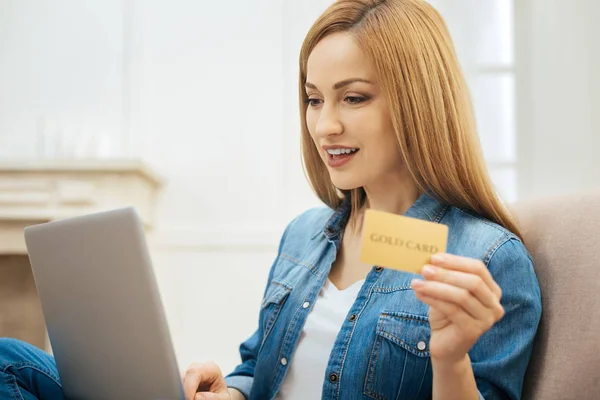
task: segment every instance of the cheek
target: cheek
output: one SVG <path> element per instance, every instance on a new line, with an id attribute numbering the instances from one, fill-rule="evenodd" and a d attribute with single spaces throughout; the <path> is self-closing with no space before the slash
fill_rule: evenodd
<path id="1" fill-rule="evenodd" d="M 380 114 L 371 119 L 372 123 L 368 127 L 369 135 L 366 135 L 363 142 L 367 150 L 366 154 L 368 162 L 385 169 L 396 166 L 401 163 L 401 154 L 398 145 L 398 141 L 390 120 L 385 114 Z"/>
<path id="2" fill-rule="evenodd" d="M 369 160 L 368 161 L 381 166 L 388 166 L 397 162 L 400 154 L 397 146 L 397 142 L 394 136 L 389 134 L 386 132 L 380 132 L 372 137 L 364 144 L 368 151 L 366 152 Z"/>
<path id="3" fill-rule="evenodd" d="M 315 112 L 309 109 L 306 113 L 306 124 L 309 132 L 314 141 L 315 139 L 315 130 L 318 116 L 317 116 Z"/>
<path id="4" fill-rule="evenodd" d="M 380 143 L 382 147 L 381 151 L 386 165 L 396 165 L 401 163 L 401 153 L 398 144 L 398 140 L 393 130 L 390 127 L 382 136 Z"/>

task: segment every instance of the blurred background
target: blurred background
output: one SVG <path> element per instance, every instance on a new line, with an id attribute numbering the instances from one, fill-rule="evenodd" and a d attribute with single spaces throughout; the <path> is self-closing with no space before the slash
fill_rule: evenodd
<path id="1" fill-rule="evenodd" d="M 43 320 L 22 240 L 22 226 L 125 205 L 135 205 L 144 218 L 155 268 L 180 367 L 184 369 L 193 361 L 215 360 L 226 374 L 238 363 L 238 345 L 255 330 L 264 285 L 283 229 L 289 220 L 307 208 L 320 205 L 304 178 L 300 160 L 297 82 L 299 46 L 312 23 L 332 0 L 231 0 L 227 1 L 159 0 L 0 0 L 0 336 L 14 336 L 49 349 Z M 449 25 L 472 93 L 482 145 L 496 188 L 507 203 L 600 187 L 600 55 L 600 2 L 593 0 L 432 0 Z"/>

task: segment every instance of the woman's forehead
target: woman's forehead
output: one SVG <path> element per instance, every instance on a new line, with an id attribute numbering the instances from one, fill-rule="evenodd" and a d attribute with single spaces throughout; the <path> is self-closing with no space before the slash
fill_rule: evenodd
<path id="1" fill-rule="evenodd" d="M 318 85 L 320 80 L 325 83 L 329 81 L 337 81 L 350 78 L 361 78 L 373 80 L 373 70 L 369 59 L 358 45 L 351 34 L 341 32 L 329 35 L 324 38 L 318 43 L 310 54 L 307 63 L 307 80 Z"/>

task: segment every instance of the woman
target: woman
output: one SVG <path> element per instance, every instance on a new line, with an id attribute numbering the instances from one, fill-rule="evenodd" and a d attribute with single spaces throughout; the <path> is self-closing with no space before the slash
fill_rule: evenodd
<path id="1" fill-rule="evenodd" d="M 420 0 L 340 0 L 329 7 L 309 31 L 300 54 L 300 91 L 303 153 L 308 180 L 326 207 L 309 210 L 292 221 L 285 230 L 265 290 L 257 330 L 240 348 L 242 363 L 225 378 L 214 363 L 192 364 L 183 377 L 186 399 L 461 399 L 519 399 L 541 312 L 540 293 L 532 263 L 514 221 L 497 198 L 483 163 L 467 89 L 444 21 L 430 5 Z M 432 256 L 419 275 L 363 264 L 359 256 L 363 214 L 369 208 L 448 225 L 449 231 L 447 253 Z M 43 370 L 55 370 L 51 359 L 23 344 L 11 340 L 13 358 L 39 361 Z M 29 393 L 36 391 L 12 369 L 18 383 L 13 389 Z"/>

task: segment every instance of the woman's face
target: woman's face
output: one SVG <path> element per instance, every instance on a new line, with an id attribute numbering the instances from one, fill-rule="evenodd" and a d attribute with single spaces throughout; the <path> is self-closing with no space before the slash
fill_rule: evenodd
<path id="1" fill-rule="evenodd" d="M 334 33 L 321 40 L 310 54 L 307 65 L 307 80 L 305 88 L 308 98 L 306 117 L 309 132 L 323 160 L 327 166 L 333 184 L 339 189 L 346 190 L 362 187 L 367 188 L 378 183 L 387 182 L 401 171 L 403 163 L 391 121 L 387 103 L 376 80 L 372 65 L 349 33 Z"/>

